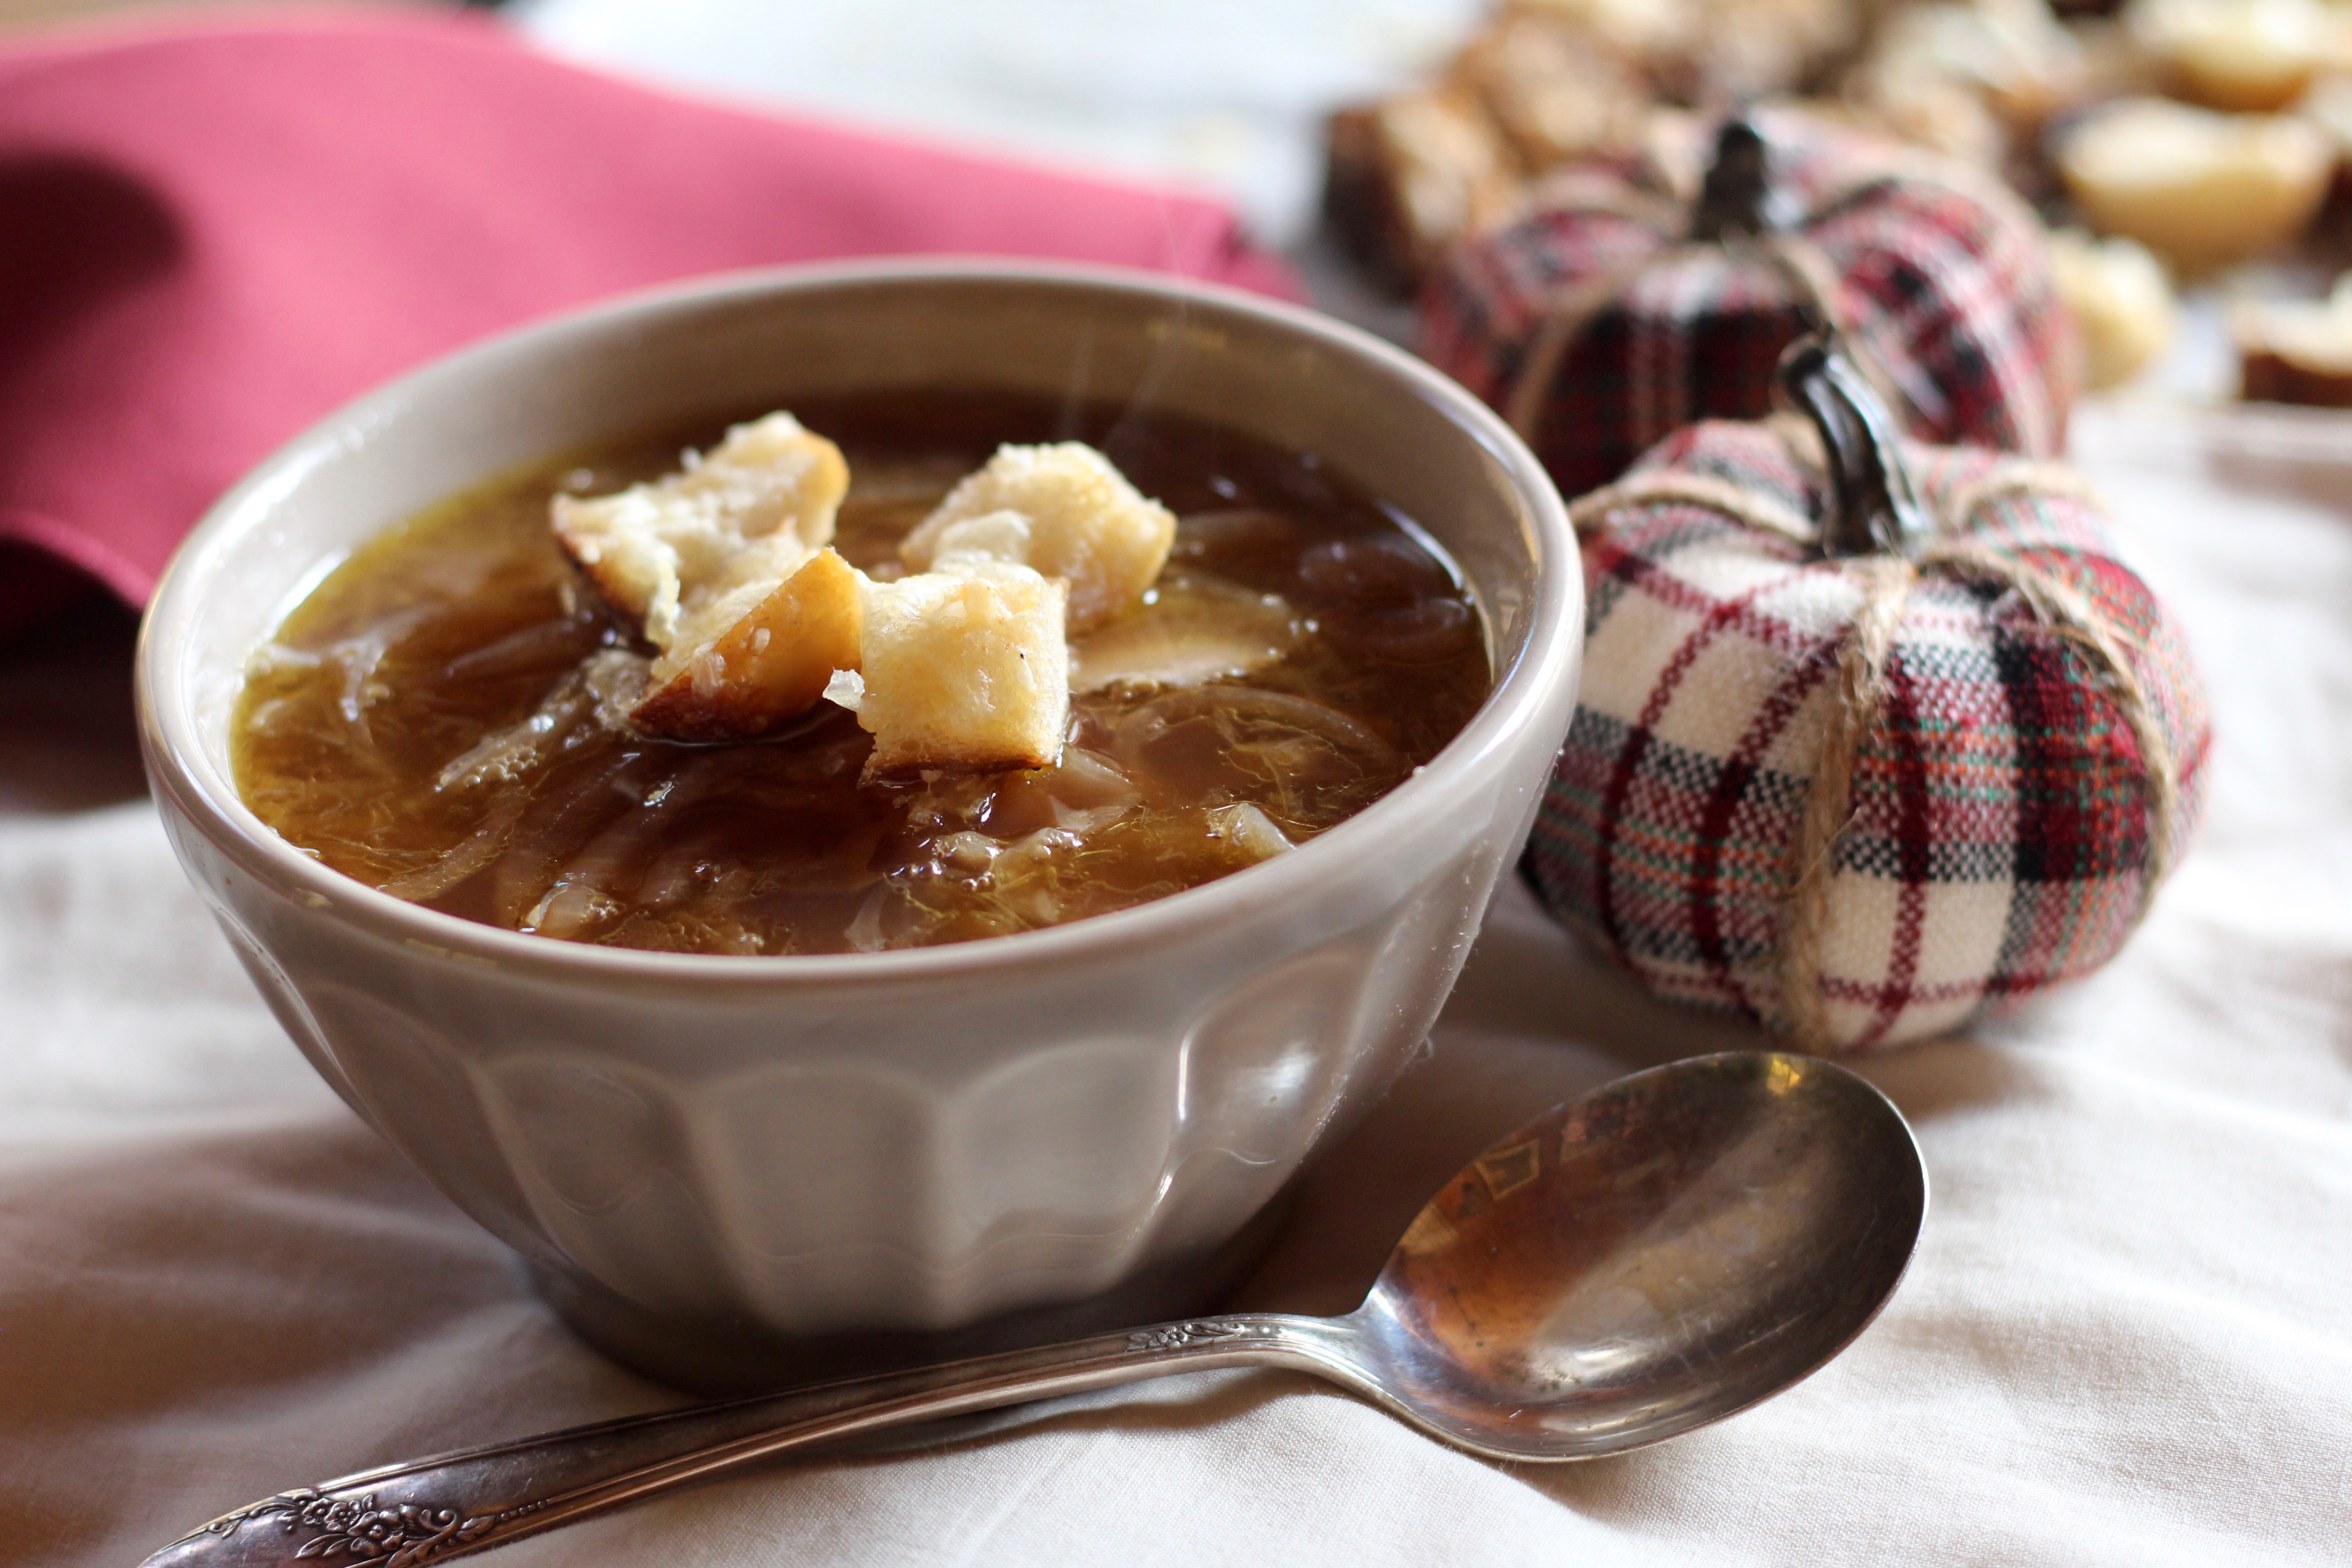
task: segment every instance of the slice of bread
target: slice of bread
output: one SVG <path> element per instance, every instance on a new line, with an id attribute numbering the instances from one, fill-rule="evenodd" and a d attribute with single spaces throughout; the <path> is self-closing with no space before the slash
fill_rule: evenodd
<path id="1" fill-rule="evenodd" d="M 2269 112 L 2280 110 L 2299 97 L 2320 72 L 2343 63 L 2347 29 L 2338 11 L 2324 0 L 2132 0 L 2123 14 L 2127 33 L 2168 73 L 2176 95 L 2222 110 Z"/>
<path id="2" fill-rule="evenodd" d="M 861 656 L 863 577 L 830 547 L 807 557 L 792 574 L 772 587 L 756 583 L 743 595 L 719 600 L 686 622 L 690 632 L 652 665 L 645 697 L 631 712 L 631 723 L 643 731 L 675 739 L 709 742 L 753 738 L 809 710 L 823 695 L 835 669 L 856 669 Z M 750 598 L 738 614 L 736 596 Z M 717 629 L 704 638 L 704 620 Z"/>
<path id="3" fill-rule="evenodd" d="M 1478 97 L 1455 82 L 1335 111 L 1327 123 L 1324 211 L 1342 242 L 1391 294 L 1409 295 L 1416 291 L 1455 244 L 1502 221 L 1520 205 L 1526 189 L 1514 153 Z"/>
<path id="4" fill-rule="evenodd" d="M 2233 312 L 2231 328 L 2241 355 L 2242 399 L 2330 407 L 2352 407 L 2352 272 L 2341 277 L 2326 301 L 2277 301 L 2243 304 Z"/>
<path id="5" fill-rule="evenodd" d="M 730 430 L 721 444 L 698 458 L 690 453 L 682 472 L 589 500 L 561 495 L 553 502 L 553 528 L 559 542 L 613 607 L 635 622 L 643 637 L 667 654 L 681 642 L 707 641 L 719 631 L 699 616 L 692 633 L 682 623 L 721 599 L 747 600 L 744 591 L 760 583 L 773 588 L 832 538 L 835 513 L 849 483 L 845 461 L 835 444 L 804 429 L 790 414 L 778 413 Z"/>
<path id="6" fill-rule="evenodd" d="M 1074 635 L 1093 629 L 1133 606 L 1159 574 L 1173 541 L 1177 520 L 1168 509 L 1141 495 L 1103 454 L 1079 442 L 1001 447 L 986 466 L 965 479 L 900 544 L 900 558 L 916 573 L 930 573 L 947 553 L 985 557 L 1027 567 L 1067 584 L 1068 630 Z"/>
<path id="7" fill-rule="evenodd" d="M 855 697 L 859 723 L 876 738 L 865 772 L 868 779 L 909 777 L 927 772 L 975 773 L 1051 766 L 1059 761 L 1069 720 L 1066 584 L 1025 566 L 991 561 L 973 563 L 971 572 L 927 572 L 889 583 L 865 582 L 863 633 L 858 652 L 863 693 L 846 680 L 834 687 L 835 700 Z"/>

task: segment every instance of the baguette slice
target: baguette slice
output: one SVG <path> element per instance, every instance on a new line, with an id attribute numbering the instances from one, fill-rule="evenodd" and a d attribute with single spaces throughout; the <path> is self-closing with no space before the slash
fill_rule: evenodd
<path id="1" fill-rule="evenodd" d="M 2352 273 L 2339 279 L 2329 300 L 2323 302 L 2286 301 L 2244 305 L 2234 314 L 2231 324 L 2241 358 L 2242 399 L 2331 407 L 2352 407 Z"/>
<path id="2" fill-rule="evenodd" d="M 835 670 L 858 667 L 864 607 L 861 575 L 830 547 L 808 556 L 790 576 L 756 595 L 739 616 L 732 600 L 720 600 L 707 616 L 718 628 L 707 640 L 682 641 L 653 663 L 645 697 L 630 713 L 631 723 L 643 731 L 675 739 L 708 742 L 751 739 L 807 710 L 823 696 Z"/>
<path id="3" fill-rule="evenodd" d="M 865 582 L 858 681 L 836 680 L 827 695 L 856 710 L 861 726 L 877 738 L 864 773 L 867 779 L 904 778 L 927 772 L 977 773 L 1052 766 L 1059 761 L 1067 729 L 1069 700 L 1066 584 L 1028 567 L 996 561 L 963 562 L 971 572 L 927 572 L 889 583 Z"/>
<path id="4" fill-rule="evenodd" d="M 1101 625 L 1133 606 L 1157 578 L 1173 542 L 1177 520 L 1168 509 L 1139 494 L 1107 457 L 1082 443 L 1066 442 L 1045 446 L 1004 446 L 982 468 L 964 479 L 900 544 L 900 558 L 915 573 L 929 573 L 949 553 L 989 557 L 1062 580 L 1067 586 L 1068 631 L 1076 636 Z"/>
<path id="5" fill-rule="evenodd" d="M 1343 244 L 1392 295 L 1412 295 L 1457 242 L 1500 223 L 1519 206 L 1525 189 L 1516 157 L 1478 96 L 1451 83 L 1337 110 L 1326 123 L 1327 167 L 1323 208 Z"/>

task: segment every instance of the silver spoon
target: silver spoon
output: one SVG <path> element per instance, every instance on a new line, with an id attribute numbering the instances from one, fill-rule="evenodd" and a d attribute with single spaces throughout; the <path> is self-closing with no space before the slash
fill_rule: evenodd
<path id="1" fill-rule="evenodd" d="M 1409 1226 L 1361 1308 L 1337 1320 L 1264 1313 L 1213 1317 L 585 1427 L 375 1469 L 282 1494 L 226 1514 L 149 1558 L 145 1568 L 222 1568 L 350 1558 L 409 1568 L 486 1549 L 755 1461 L 835 1438 L 1174 1373 L 1270 1365 L 1321 1375 L 1454 1446 L 1498 1460 L 1568 1460 L 1618 1454 L 1677 1436 L 1756 1404 L 1811 1373 L 1853 1340 L 1891 1295 L 1911 1255 L 1927 1204 L 1926 1173 L 1907 1125 L 1881 1093 L 1853 1073 L 1817 1058 L 1754 1051 L 1692 1058 L 1624 1078 L 1529 1123 L 1459 1173 Z"/>

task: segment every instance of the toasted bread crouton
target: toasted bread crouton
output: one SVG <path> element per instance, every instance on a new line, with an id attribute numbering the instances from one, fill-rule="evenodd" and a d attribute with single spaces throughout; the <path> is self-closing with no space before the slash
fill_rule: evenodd
<path id="1" fill-rule="evenodd" d="M 1653 96 L 1629 50 L 1608 47 L 1590 22 L 1528 8 L 1499 12 L 1454 59 L 1450 75 L 1481 100 L 1525 169 L 1544 170 L 1579 158 L 1638 146 L 1642 121 Z"/>
<path id="2" fill-rule="evenodd" d="M 1069 703 L 1066 584 L 1027 568 L 994 561 L 972 575 L 927 572 L 891 583 L 866 583 L 860 660 L 863 691 L 857 701 L 858 722 L 877 738 L 865 771 L 868 778 L 905 777 L 927 771 L 973 773 L 1049 766 L 1059 761 L 1066 735 Z M 850 695 L 845 681 L 835 692 Z"/>
<path id="3" fill-rule="evenodd" d="M 552 505 L 556 538 L 615 609 L 636 622 L 644 637 L 662 651 L 712 639 L 724 626 L 684 632 L 681 620 L 723 598 L 747 598 L 743 610 L 766 595 L 745 593 L 755 583 L 773 588 L 832 539 L 835 514 L 848 487 L 846 464 L 835 444 L 806 430 L 786 413 L 731 428 L 723 442 L 677 474 L 591 500 L 559 495 Z"/>
<path id="4" fill-rule="evenodd" d="M 1036 526 L 1031 518 L 1017 510 L 1001 510 L 951 522 L 937 531 L 929 542 L 929 559 L 921 569 L 955 575 L 986 575 L 996 565 L 1028 566 Z"/>
<path id="5" fill-rule="evenodd" d="M 943 552 L 992 556 L 1063 581 L 1067 586 L 1068 631 L 1081 634 L 1130 608 L 1158 576 L 1173 542 L 1176 519 L 1168 509 L 1139 494 L 1102 454 L 1079 442 L 1044 446 L 1003 446 L 984 468 L 965 479 L 900 544 L 900 557 L 914 573 L 930 573 Z M 1015 527 L 1003 514 L 1016 513 L 1026 528 Z"/>
<path id="6" fill-rule="evenodd" d="M 731 596 L 687 619 L 688 635 L 652 665 L 645 697 L 631 712 L 631 721 L 641 731 L 671 738 L 708 742 L 752 738 L 812 708 L 823 694 L 835 670 L 858 668 L 863 612 L 861 574 L 828 547 L 808 557 L 792 575 L 752 597 L 740 614 Z M 693 637 L 706 620 L 717 628 L 707 640 Z"/>

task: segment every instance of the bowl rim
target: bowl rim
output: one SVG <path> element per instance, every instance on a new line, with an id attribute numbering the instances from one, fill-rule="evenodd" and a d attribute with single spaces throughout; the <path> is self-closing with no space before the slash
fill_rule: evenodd
<path id="1" fill-rule="evenodd" d="M 1374 848 L 1389 825 L 1475 783 L 1517 735 L 1540 721 L 1553 689 L 1571 679 L 1581 652 L 1582 575 L 1566 506 L 1537 458 L 1496 414 L 1433 366 L 1366 331 L 1307 307 L 1185 276 L 1102 265 L 957 255 L 797 264 L 721 272 L 607 297 L 464 344 L 339 406 L 262 460 L 208 509 L 170 559 L 141 622 L 133 677 L 141 742 L 154 788 L 249 876 L 377 938 L 430 955 L 540 978 L 762 990 L 957 978 L 977 971 L 1060 966 L 1108 950 L 1166 942 L 1229 922 L 1246 907 L 1308 896 L 1339 856 Z M 852 285 L 972 281 L 1075 287 L 1213 306 L 1311 340 L 1400 380 L 1486 451 L 1523 498 L 1536 567 L 1527 641 L 1461 731 L 1389 794 L 1289 853 L 1182 891 L 1119 910 L 992 938 L 868 952 L 764 955 L 683 953 L 562 941 L 477 922 L 395 898 L 311 858 L 259 819 L 195 736 L 178 646 L 219 563 L 281 492 L 395 416 L 503 358 L 634 317 L 647 329 L 725 301 Z"/>

